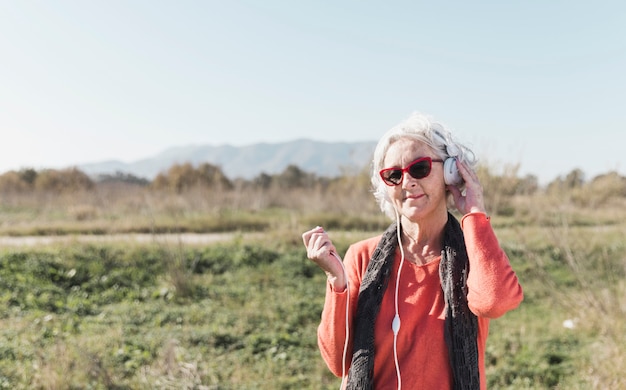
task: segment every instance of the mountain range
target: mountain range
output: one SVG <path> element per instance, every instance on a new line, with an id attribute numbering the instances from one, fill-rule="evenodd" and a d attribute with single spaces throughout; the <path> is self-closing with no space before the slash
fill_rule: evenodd
<path id="1" fill-rule="evenodd" d="M 325 142 L 306 139 L 299 139 L 293 141 L 278 143 L 259 143 L 246 146 L 223 145 L 219 146 L 205 145 L 193 145 L 173 147 L 155 155 L 132 162 L 125 162 L 113 160 L 83 164 L 76 166 L 90 176 L 120 173 L 130 174 L 151 180 L 160 173 L 166 171 L 174 164 L 190 163 L 195 166 L 206 162 L 220 167 L 223 173 L 230 179 L 252 179 L 262 173 L 273 175 L 281 173 L 288 165 L 295 165 L 304 171 L 326 177 L 336 177 L 346 173 L 357 172 L 369 166 L 377 142 Z"/>

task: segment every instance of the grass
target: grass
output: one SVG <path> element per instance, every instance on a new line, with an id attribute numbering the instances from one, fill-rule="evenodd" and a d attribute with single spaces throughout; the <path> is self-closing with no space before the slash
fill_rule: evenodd
<path id="1" fill-rule="evenodd" d="M 232 240 L 204 245 L 157 242 L 71 242 L 44 246 L 0 248 L 0 389 L 337 389 L 340 381 L 329 373 L 321 359 L 315 340 L 325 292 L 325 275 L 306 259 L 299 233 L 318 224 L 331 231 L 338 250 L 343 254 L 351 242 L 379 233 L 388 223 L 374 207 L 359 207 L 367 193 L 326 203 L 318 192 L 308 199 L 301 192 L 243 195 L 234 200 L 223 194 L 190 193 L 171 197 L 138 191 L 121 194 L 98 191 L 55 198 L 35 194 L 1 200 L 1 235 L 66 234 L 108 234 L 114 232 L 236 232 Z M 525 289 L 525 300 L 519 308 L 492 322 L 486 355 L 489 389 L 626 389 L 623 373 L 626 369 L 626 285 L 625 198 L 614 197 L 588 205 L 537 195 L 507 198 L 505 211 L 492 216 L 492 224 Z"/>
<path id="2" fill-rule="evenodd" d="M 2 305 L 9 308 L 0 321 L 0 388 L 100 388 L 105 389 L 164 388 L 175 383 L 177 388 L 273 388 L 317 388 L 314 383 L 334 382 L 322 365 L 316 350 L 315 330 L 323 300 L 323 277 L 305 260 L 301 250 L 277 251 L 241 243 L 231 243 L 207 248 L 169 249 L 87 246 L 4 253 L 1 258 Z"/>
<path id="3" fill-rule="evenodd" d="M 339 382 L 326 369 L 316 348 L 316 330 L 324 298 L 324 274 L 306 260 L 304 250 L 292 242 L 249 242 L 242 238 L 205 247 L 133 245 L 75 245 L 5 251 L 0 256 L 1 304 L 7 309 L 0 319 L 0 389 L 65 389 L 69 388 L 126 389 L 186 388 L 191 389 L 336 389 Z M 503 230 L 503 241 L 527 294 L 522 307 L 493 322 L 487 353 L 489 389 L 616 388 L 625 385 L 619 374 L 626 366 L 621 352 L 626 346 L 624 312 L 624 243 L 613 241 L 616 236 L 598 237 L 583 248 L 551 245 L 545 241 L 509 241 L 508 232 Z M 565 252 L 567 248 L 576 249 L 576 255 L 589 261 L 574 273 Z M 338 235 L 338 246 L 342 248 L 364 233 Z M 568 318 L 576 322 L 572 330 L 562 325 Z M 578 243 L 578 235 L 587 235 L 583 228 L 571 240 Z"/>

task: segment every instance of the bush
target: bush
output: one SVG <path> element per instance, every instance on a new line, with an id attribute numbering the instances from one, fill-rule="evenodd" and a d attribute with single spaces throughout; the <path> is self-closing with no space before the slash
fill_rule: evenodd
<path id="1" fill-rule="evenodd" d="M 34 182 L 35 189 L 39 191 L 47 191 L 59 193 L 66 192 L 74 192 L 78 191 L 89 190 L 94 187 L 94 183 L 86 174 L 75 168 L 69 168 L 71 169 L 57 170 L 45 170 L 38 174 Z"/>
<path id="2" fill-rule="evenodd" d="M 158 189 L 168 189 L 177 193 L 200 187 L 220 191 L 233 189 L 233 186 L 229 179 L 224 175 L 219 167 L 206 163 L 200 164 L 196 169 L 189 163 L 183 164 L 175 164 L 165 173 L 159 174 L 154 180 L 152 184 L 153 188 Z"/>

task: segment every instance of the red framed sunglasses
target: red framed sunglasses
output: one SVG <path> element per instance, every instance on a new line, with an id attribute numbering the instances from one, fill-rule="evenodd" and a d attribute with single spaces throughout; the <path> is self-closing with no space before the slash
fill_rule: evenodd
<path id="1" fill-rule="evenodd" d="M 402 184 L 404 173 L 408 172 L 411 177 L 418 179 L 422 179 L 428 176 L 431 171 L 433 162 L 439 162 L 443 163 L 443 160 L 439 159 L 433 159 L 430 157 L 422 157 L 413 161 L 407 166 L 403 168 L 390 168 L 382 169 L 379 173 L 381 178 L 386 185 L 391 186 L 396 186 Z"/>

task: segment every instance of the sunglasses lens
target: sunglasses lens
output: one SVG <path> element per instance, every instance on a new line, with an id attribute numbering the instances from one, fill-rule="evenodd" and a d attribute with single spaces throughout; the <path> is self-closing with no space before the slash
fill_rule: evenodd
<path id="1" fill-rule="evenodd" d="M 389 185 L 398 185 L 402 180 L 403 173 L 402 170 L 398 169 L 390 169 L 383 171 L 381 175 L 383 180 L 384 181 Z"/>
<path id="2" fill-rule="evenodd" d="M 402 183 L 404 172 L 408 172 L 414 179 L 421 179 L 427 177 L 431 171 L 431 157 L 425 157 L 417 160 L 407 167 L 402 169 L 394 168 L 385 169 L 380 172 L 380 176 L 385 183 L 390 186 L 395 186 Z M 434 160 L 440 162 L 442 160 Z"/>
<path id="3" fill-rule="evenodd" d="M 431 166 L 429 160 L 422 160 L 416 162 L 409 167 L 408 171 L 411 176 L 416 179 L 421 179 L 426 177 L 430 174 Z"/>

